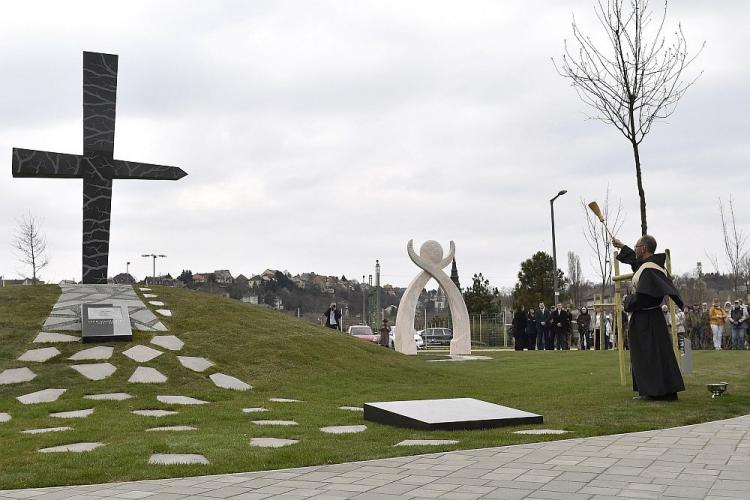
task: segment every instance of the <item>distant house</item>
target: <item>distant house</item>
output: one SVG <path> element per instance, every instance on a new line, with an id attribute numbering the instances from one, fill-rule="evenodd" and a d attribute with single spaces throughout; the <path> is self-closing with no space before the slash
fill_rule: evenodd
<path id="1" fill-rule="evenodd" d="M 389 284 L 385 284 L 383 287 L 383 290 L 387 295 L 392 296 L 396 296 L 396 292 L 393 286 Z"/>
<path id="2" fill-rule="evenodd" d="M 259 275 L 255 275 L 249 280 L 248 284 L 251 288 L 255 288 L 259 287 L 262 283 L 263 282 L 263 278 Z"/>
<path id="3" fill-rule="evenodd" d="M 193 274 L 193 282 L 198 283 L 207 283 L 209 280 L 209 274 L 212 274 L 210 273 L 196 273 L 198 274 Z"/>
<path id="4" fill-rule="evenodd" d="M 2 287 L 11 286 L 16 286 L 25 285 L 27 280 L 21 279 L 5 279 L 1 277 L 0 278 L 0 283 Z"/>
<path id="5" fill-rule="evenodd" d="M 277 296 L 276 295 L 273 299 L 273 308 L 278 310 L 282 310 L 284 309 L 283 304 L 283 302 L 281 298 Z"/>
<path id="6" fill-rule="evenodd" d="M 242 274 L 240 274 L 234 279 L 235 283 L 241 286 L 247 286 L 250 280 Z"/>
<path id="7" fill-rule="evenodd" d="M 217 270 L 213 273 L 216 283 L 221 284 L 232 284 L 234 280 L 229 270 Z"/>
<path id="8" fill-rule="evenodd" d="M 62 285 L 74 285 L 77 283 L 73 280 L 62 280 L 57 284 Z"/>
<path id="9" fill-rule="evenodd" d="M 251 304 L 258 305 L 259 301 L 259 297 L 256 295 L 243 295 L 241 299 L 242 302 Z"/>

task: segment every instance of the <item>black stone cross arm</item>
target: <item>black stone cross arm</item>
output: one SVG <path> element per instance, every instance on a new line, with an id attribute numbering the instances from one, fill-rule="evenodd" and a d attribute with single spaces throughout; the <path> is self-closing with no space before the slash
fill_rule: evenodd
<path id="1" fill-rule="evenodd" d="M 188 174 L 181 169 L 176 167 L 118 160 L 113 159 L 115 126 L 118 56 L 110 54 L 83 52 L 83 155 L 70 154 L 13 148 L 12 173 L 14 177 L 65 178 L 83 178 L 83 218 L 82 283 L 107 284 L 112 183 L 114 179 L 177 180 Z"/>
<path id="2" fill-rule="evenodd" d="M 14 148 L 13 152 L 12 171 L 14 177 L 69 178 L 84 178 L 84 172 L 90 172 L 97 171 L 103 177 L 114 179 L 178 180 L 188 174 L 177 167 L 110 159 L 105 157 L 95 158 L 91 155 L 87 156 Z"/>

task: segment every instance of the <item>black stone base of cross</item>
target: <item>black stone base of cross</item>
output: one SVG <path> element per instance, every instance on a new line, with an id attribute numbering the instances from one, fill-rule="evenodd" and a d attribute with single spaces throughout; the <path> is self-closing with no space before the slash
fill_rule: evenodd
<path id="1" fill-rule="evenodd" d="M 82 282 L 92 284 L 107 284 L 112 183 L 113 179 L 177 180 L 187 175 L 182 169 L 175 167 L 117 160 L 113 159 L 118 61 L 118 55 L 83 52 L 83 155 L 77 155 L 13 148 L 12 171 L 14 177 L 66 178 L 83 178 L 83 211 Z"/>

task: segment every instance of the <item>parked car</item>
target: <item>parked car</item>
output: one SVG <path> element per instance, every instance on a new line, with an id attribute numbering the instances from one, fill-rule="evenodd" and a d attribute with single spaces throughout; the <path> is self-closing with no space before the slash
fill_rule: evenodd
<path id="1" fill-rule="evenodd" d="M 428 328 L 417 333 L 423 338 L 425 346 L 438 346 L 449 345 L 453 337 L 453 334 L 451 330 L 447 328 L 441 328 Z"/>
<path id="2" fill-rule="evenodd" d="M 389 346 L 391 349 L 395 349 L 395 332 L 396 328 L 391 326 L 391 330 L 389 334 Z M 418 333 L 414 333 L 414 338 L 417 348 L 420 349 L 424 348 L 425 344 L 423 339 Z"/>
<path id="3" fill-rule="evenodd" d="M 375 335 L 370 327 L 366 325 L 356 325 L 354 326 L 350 326 L 347 331 L 348 335 L 350 335 L 360 339 L 372 342 L 377 344 L 379 341 L 379 335 Z"/>

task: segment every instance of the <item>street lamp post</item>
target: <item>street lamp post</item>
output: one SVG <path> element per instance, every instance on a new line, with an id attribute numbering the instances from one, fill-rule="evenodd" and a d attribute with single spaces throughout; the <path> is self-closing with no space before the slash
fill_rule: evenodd
<path id="1" fill-rule="evenodd" d="M 362 306 L 362 325 L 366 324 L 366 311 L 367 293 L 365 285 L 365 275 L 362 276 L 362 281 L 361 285 L 362 289 L 362 297 L 363 301 Z"/>
<path id="2" fill-rule="evenodd" d="M 126 261 L 126 274 L 129 274 L 129 268 L 130 262 L 128 261 Z"/>
<path id="3" fill-rule="evenodd" d="M 151 257 L 153 262 L 152 263 L 152 277 L 155 281 L 156 276 L 155 269 L 155 262 L 157 258 L 162 258 L 166 257 L 166 255 L 160 254 L 142 254 L 142 257 L 147 257 L 145 258 Z"/>
<path id="4" fill-rule="evenodd" d="M 551 219 L 553 258 L 553 287 L 554 295 L 552 307 L 557 306 L 559 293 L 558 288 L 558 279 L 556 257 L 555 227 L 554 212 L 554 201 L 559 197 L 567 193 L 567 190 L 560 190 L 556 196 L 550 199 Z"/>

